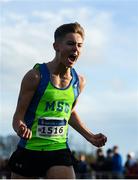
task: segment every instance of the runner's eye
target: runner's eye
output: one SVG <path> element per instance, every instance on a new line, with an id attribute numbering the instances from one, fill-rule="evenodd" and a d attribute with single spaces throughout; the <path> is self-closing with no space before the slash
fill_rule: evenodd
<path id="1" fill-rule="evenodd" d="M 72 42 L 67 42 L 67 45 L 71 45 L 71 46 L 75 44 Z"/>

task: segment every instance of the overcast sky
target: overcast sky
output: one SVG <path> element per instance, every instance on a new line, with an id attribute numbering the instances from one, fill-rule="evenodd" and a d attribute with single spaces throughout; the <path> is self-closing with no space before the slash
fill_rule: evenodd
<path id="1" fill-rule="evenodd" d="M 0 47 L 1 51 L 0 56 L 1 61 L 0 72 L 0 135 L 14 134 L 12 127 L 12 117 L 15 110 L 17 100 L 21 81 L 26 72 L 32 68 L 37 62 L 41 63 L 50 61 L 54 56 L 54 51 L 52 46 L 54 30 L 63 23 L 78 22 L 84 27 L 86 36 L 82 55 L 75 66 L 78 73 L 84 75 L 87 81 L 86 87 L 79 99 L 77 110 L 82 119 L 91 130 L 95 133 L 101 132 L 106 134 L 108 138 L 108 142 L 104 150 L 116 144 L 119 145 L 120 151 L 124 156 L 131 151 L 138 152 L 138 12 L 138 0 L 19 0 L 0 0 L 1 12 L 0 16 L 1 20 L 0 24 L 1 30 L 1 42 Z M 75 131 L 71 130 L 73 148 L 78 140 L 82 141 L 80 148 L 84 149 L 84 143 L 87 150 L 91 149 L 90 144 L 85 142 Z"/>

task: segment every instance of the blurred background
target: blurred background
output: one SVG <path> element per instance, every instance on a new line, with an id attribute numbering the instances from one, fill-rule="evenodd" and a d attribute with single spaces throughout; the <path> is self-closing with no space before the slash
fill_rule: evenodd
<path id="1" fill-rule="evenodd" d="M 53 44 L 54 39 L 53 35 L 56 28 L 65 23 L 78 22 L 85 28 L 85 39 L 83 52 L 75 67 L 78 73 L 84 75 L 87 81 L 86 86 L 80 97 L 76 108 L 83 122 L 91 129 L 93 133 L 103 133 L 109 138 L 106 146 L 102 148 L 102 153 L 106 158 L 108 149 L 113 150 L 114 145 L 118 146 L 122 161 L 123 168 L 128 158 L 128 153 L 136 163 L 138 159 L 138 1 L 136 0 L 46 0 L 0 0 L 0 91 L 0 151 L 1 167 L 5 167 L 3 160 L 7 160 L 16 147 L 18 139 L 12 128 L 12 119 L 16 106 L 21 81 L 26 72 L 30 70 L 36 63 L 41 63 L 51 61 L 54 56 Z M 95 173 L 97 169 L 93 163 L 96 163 L 97 149 L 91 145 L 82 137 L 70 127 L 69 132 L 69 142 L 71 150 L 75 153 L 76 158 L 79 162 L 83 153 L 83 158 L 89 165 L 88 172 Z M 95 174 L 90 174 L 91 178 L 95 177 L 98 178 Z"/>

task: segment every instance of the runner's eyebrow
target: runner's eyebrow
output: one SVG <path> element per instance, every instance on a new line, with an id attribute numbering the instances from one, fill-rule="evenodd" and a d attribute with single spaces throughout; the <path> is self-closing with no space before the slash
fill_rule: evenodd
<path id="1" fill-rule="evenodd" d="M 77 44 L 82 45 L 84 43 L 80 42 L 76 42 L 71 40 L 68 40 L 67 43 Z"/>

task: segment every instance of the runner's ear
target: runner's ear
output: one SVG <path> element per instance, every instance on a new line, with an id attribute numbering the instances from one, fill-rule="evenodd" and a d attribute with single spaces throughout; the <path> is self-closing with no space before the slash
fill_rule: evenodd
<path id="1" fill-rule="evenodd" d="M 59 43 L 55 42 L 54 41 L 53 46 L 55 51 L 58 52 L 59 52 Z"/>

